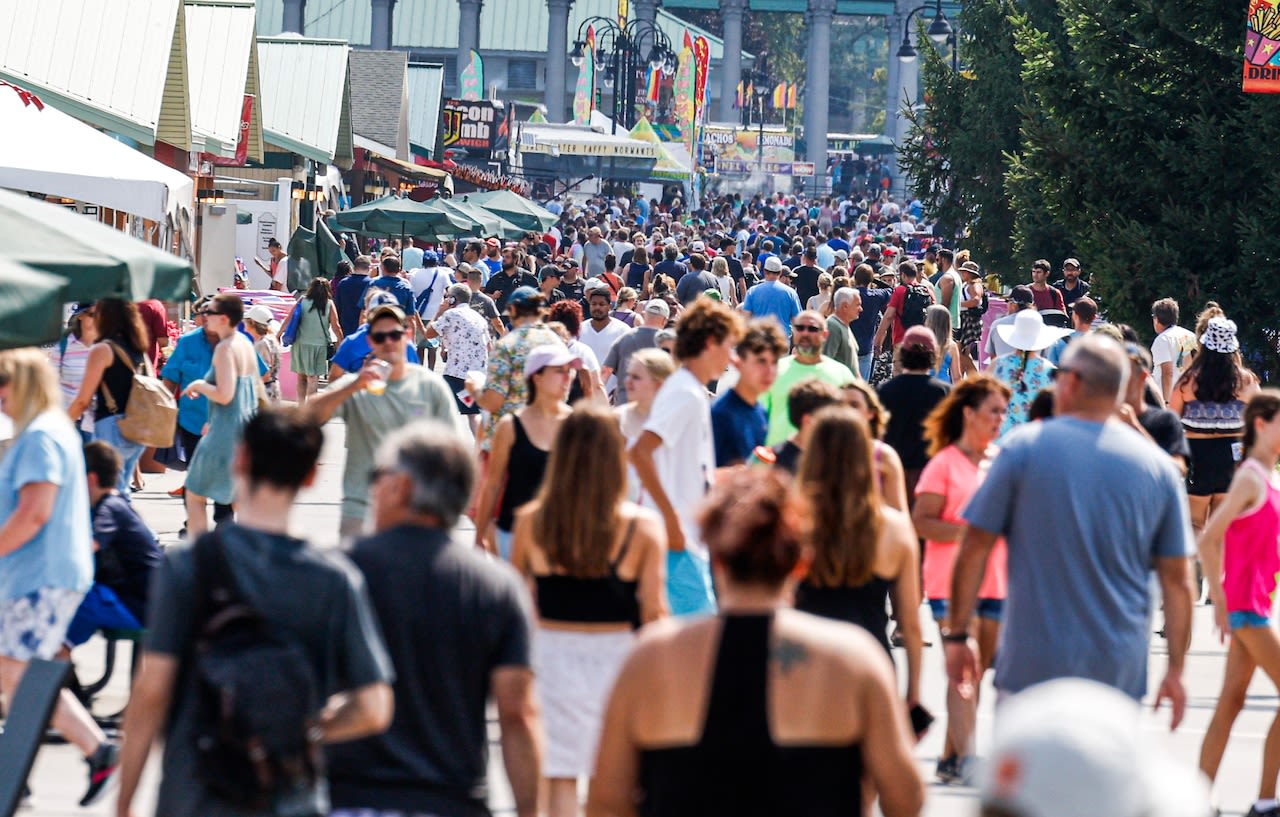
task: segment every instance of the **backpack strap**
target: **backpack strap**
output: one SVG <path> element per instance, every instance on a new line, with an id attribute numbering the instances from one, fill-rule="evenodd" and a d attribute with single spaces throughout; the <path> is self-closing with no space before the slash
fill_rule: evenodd
<path id="1" fill-rule="evenodd" d="M 249 606 L 246 599 L 235 578 L 226 556 L 224 539 L 216 528 L 198 538 L 193 548 L 195 560 L 196 604 L 193 611 L 198 633 L 207 629 L 214 618 L 229 607 L 242 605 Z"/>

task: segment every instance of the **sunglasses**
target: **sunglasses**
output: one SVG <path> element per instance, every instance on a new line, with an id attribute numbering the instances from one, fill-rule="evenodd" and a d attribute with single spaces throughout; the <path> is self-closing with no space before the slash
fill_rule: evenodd
<path id="1" fill-rule="evenodd" d="M 382 466 L 372 468 L 367 473 L 368 483 L 371 485 L 375 483 L 383 477 L 395 472 L 393 468 Z"/>
<path id="2" fill-rule="evenodd" d="M 1051 373 L 1051 379 L 1056 382 L 1064 375 L 1074 372 L 1072 368 L 1060 366 Z"/>
<path id="3" fill-rule="evenodd" d="M 793 325 L 792 327 L 793 331 L 798 332 L 820 333 L 823 329 L 820 327 L 805 325 Z"/>
<path id="4" fill-rule="evenodd" d="M 403 339 L 405 335 L 404 330 L 400 329 L 380 332 L 370 332 L 368 336 L 371 342 L 375 344 L 381 344 L 388 341 L 397 342 Z"/>
<path id="5" fill-rule="evenodd" d="M 215 309 L 207 308 L 203 310 L 199 313 L 206 316 L 217 315 L 223 315 L 225 314 Z"/>

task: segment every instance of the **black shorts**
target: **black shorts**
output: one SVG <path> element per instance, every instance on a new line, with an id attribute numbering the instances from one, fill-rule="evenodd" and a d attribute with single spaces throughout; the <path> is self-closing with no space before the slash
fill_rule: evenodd
<path id="1" fill-rule="evenodd" d="M 1222 437 L 1205 439 L 1187 438 L 1191 454 L 1186 484 L 1188 494 L 1192 496 L 1208 496 L 1227 493 L 1238 462 L 1236 457 L 1241 441 L 1239 437 Z"/>
<path id="2" fill-rule="evenodd" d="M 466 406 L 457 393 L 463 390 L 465 383 L 463 379 L 447 375 L 443 375 L 444 379 L 453 393 L 459 412 L 464 415 L 476 415 L 480 413 L 480 407 L 473 401 L 471 406 Z"/>

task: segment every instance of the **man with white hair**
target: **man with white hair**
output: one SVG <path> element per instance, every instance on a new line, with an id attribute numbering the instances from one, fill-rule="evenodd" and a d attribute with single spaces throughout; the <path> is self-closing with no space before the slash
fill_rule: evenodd
<path id="1" fill-rule="evenodd" d="M 828 334 L 822 350 L 823 355 L 845 365 L 856 378 L 861 376 L 858 365 L 859 349 L 850 327 L 862 312 L 861 295 L 857 290 L 850 287 L 842 287 L 833 294 L 833 312 L 827 319 L 827 328 Z"/>
<path id="2" fill-rule="evenodd" d="M 1150 574 L 1154 567 L 1163 595 L 1168 662 L 1155 702 L 1171 701 L 1173 728 L 1180 723 L 1187 701 L 1181 678 L 1190 633 L 1192 594 L 1188 561 L 1194 545 L 1183 479 L 1168 455 L 1117 416 L 1130 368 L 1125 352 L 1111 339 L 1092 333 L 1076 340 L 1064 353 L 1056 381 L 1054 419 L 1022 425 L 1004 437 L 999 454 L 962 514 L 968 525 L 954 564 L 948 625 L 943 631 L 949 677 L 964 694 L 976 694 L 979 667 L 969 628 L 987 561 L 997 538 L 1005 537 L 1008 555 L 1008 589 L 1000 648 L 996 657 L 995 688 L 1004 695 L 1053 678 L 1078 677 L 1100 681 L 1139 701 L 1146 694 L 1151 611 Z M 1105 479 L 1079 477 L 1083 474 L 1107 475 Z"/>

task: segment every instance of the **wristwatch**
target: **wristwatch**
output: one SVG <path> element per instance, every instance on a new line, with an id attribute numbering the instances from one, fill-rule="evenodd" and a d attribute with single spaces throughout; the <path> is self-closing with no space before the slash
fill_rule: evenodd
<path id="1" fill-rule="evenodd" d="M 941 631 L 941 641 L 944 643 L 967 643 L 970 635 L 965 631 L 953 632 L 948 628 L 944 627 Z"/>

